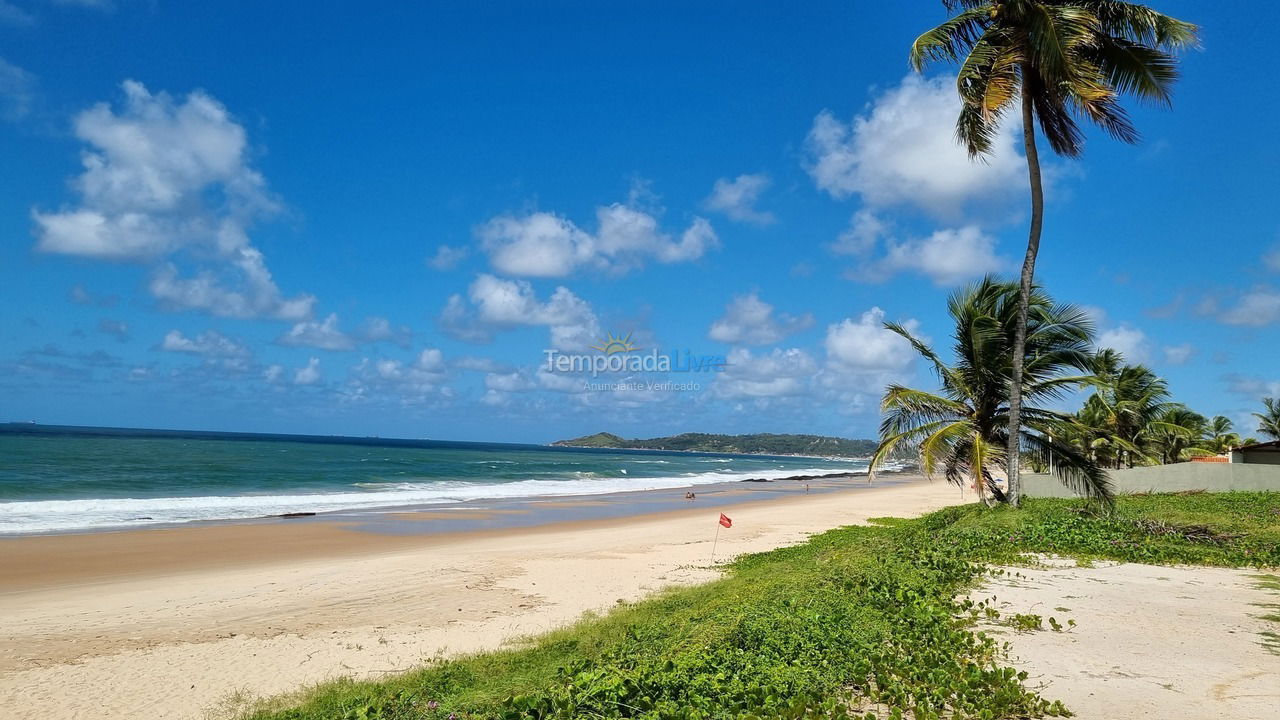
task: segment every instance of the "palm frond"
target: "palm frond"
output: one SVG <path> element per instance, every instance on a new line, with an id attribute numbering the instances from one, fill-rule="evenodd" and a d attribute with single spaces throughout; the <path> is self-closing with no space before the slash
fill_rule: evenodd
<path id="1" fill-rule="evenodd" d="M 1091 45 L 1101 26 L 1096 16 L 1086 8 L 1070 5 L 1052 5 L 1041 2 L 1024 2 L 1028 61 L 1038 74 L 1054 85 L 1069 80 L 1076 72 L 1075 66 L 1078 61 L 1080 49 Z"/>
<path id="2" fill-rule="evenodd" d="M 1031 96 L 1036 118 L 1046 139 L 1056 153 L 1065 157 L 1078 157 L 1084 150 L 1084 135 L 1072 115 L 1060 86 L 1047 82 L 1043 76 L 1033 70 L 1024 74 L 1023 82 L 1027 84 L 1027 91 Z"/>
<path id="3" fill-rule="evenodd" d="M 1053 472 L 1063 484 L 1076 493 L 1107 502 L 1112 502 L 1113 494 L 1108 473 L 1091 460 L 1066 443 L 1035 433 L 1023 433 L 1023 442 L 1047 464 L 1052 457 Z"/>
<path id="4" fill-rule="evenodd" d="M 942 24 L 920 35 L 911 46 L 909 61 L 915 70 L 922 71 L 929 62 L 958 62 L 964 52 L 972 48 L 984 31 L 991 19 L 993 8 L 988 4 L 982 4 L 961 12 Z"/>
<path id="5" fill-rule="evenodd" d="M 1114 139 L 1130 144 L 1137 144 L 1141 138 L 1140 134 L 1132 123 L 1126 110 L 1119 104 L 1114 93 L 1109 91 L 1100 96 L 1096 88 L 1106 88 L 1105 83 L 1092 81 L 1088 83 L 1081 82 L 1070 86 L 1071 92 L 1068 96 L 1069 103 Z"/>
<path id="6" fill-rule="evenodd" d="M 1103 32 L 1109 35 L 1123 38 L 1135 43 L 1169 49 L 1183 49 L 1197 46 L 1199 41 L 1199 30 L 1197 26 L 1160 13 L 1146 6 L 1119 0 L 1070 0 L 1075 4 L 1087 8 L 1098 18 Z"/>
<path id="7" fill-rule="evenodd" d="M 921 442 L 920 449 L 921 468 L 927 476 L 932 477 L 936 472 L 939 463 L 950 466 L 956 458 L 957 443 L 961 439 L 973 435 L 974 429 L 973 424 L 965 419 L 941 426 L 931 433 Z"/>
<path id="8" fill-rule="evenodd" d="M 918 338 L 908 329 L 899 323 L 891 322 L 885 322 L 884 327 L 907 340 L 916 352 L 929 361 L 938 377 L 946 384 L 950 371 L 946 365 L 938 356 L 935 351 L 924 342 Z"/>
<path id="9" fill-rule="evenodd" d="M 989 0 L 942 0 L 944 7 L 949 11 L 953 12 L 957 9 L 970 9 L 989 5 Z"/>
<path id="10" fill-rule="evenodd" d="M 1121 93 L 1133 95 L 1141 100 L 1167 107 L 1172 105 L 1172 87 L 1179 75 L 1176 58 L 1160 50 L 1123 39 L 1103 36 L 1098 47 L 1089 49 L 1082 54 L 1096 66 L 1111 86 Z"/>
<path id="11" fill-rule="evenodd" d="M 960 117 L 957 122 L 957 137 L 972 157 L 978 157 L 989 153 L 998 134 L 999 122 L 1010 107 L 1020 85 L 1020 77 L 1017 69 L 1023 57 L 1017 44 L 1012 42 L 1010 34 L 1000 30 L 988 30 L 974 44 L 957 73 L 957 88 L 963 103 Z"/>
<path id="12" fill-rule="evenodd" d="M 913 427 L 897 433 L 886 433 L 882 428 L 880 442 L 871 459 L 868 470 L 869 477 L 873 478 L 876 471 L 886 459 L 894 453 L 901 444 L 919 444 L 923 439 L 952 421 L 940 420 Z"/>
<path id="13" fill-rule="evenodd" d="M 1198 27 L 1138 4 L 1112 0 L 944 0 L 942 4 L 955 14 L 948 21 L 921 35 L 911 47 L 910 62 L 918 71 L 932 61 L 959 62 L 957 88 L 963 102 L 956 124 L 956 137 L 974 159 L 990 154 L 1005 115 L 1020 93 L 1029 98 L 1039 128 L 1055 152 L 1068 158 L 1082 154 L 1085 138 L 1079 122 L 1084 118 L 1123 143 L 1138 143 L 1140 135 L 1118 98 L 1129 94 L 1141 101 L 1168 106 L 1178 74 L 1175 52 L 1198 44 Z"/>

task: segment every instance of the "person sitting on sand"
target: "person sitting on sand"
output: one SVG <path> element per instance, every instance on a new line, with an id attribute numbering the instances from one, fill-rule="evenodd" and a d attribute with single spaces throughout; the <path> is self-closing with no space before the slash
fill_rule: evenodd
<path id="1" fill-rule="evenodd" d="M 689 500 L 693 500 L 697 498 L 696 497 L 695 493 L 691 492 L 686 492 L 685 499 Z"/>

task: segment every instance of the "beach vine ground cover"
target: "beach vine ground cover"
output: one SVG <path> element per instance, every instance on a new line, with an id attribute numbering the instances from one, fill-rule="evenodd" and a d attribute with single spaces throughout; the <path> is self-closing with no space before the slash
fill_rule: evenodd
<path id="1" fill-rule="evenodd" d="M 964 594 L 997 566 L 1025 562 L 1027 552 L 1136 562 L 1280 567 L 1280 493 L 1124 496 L 1111 508 L 1065 500 L 1031 500 L 1023 510 L 969 506 L 950 508 L 913 520 L 890 519 L 824 533 L 801 545 L 739 558 L 724 578 L 705 585 L 666 592 L 533 640 L 521 648 L 449 660 L 382 682 L 334 681 L 293 697 L 275 699 L 245 715 L 255 720 L 509 718 L 1016 718 L 1069 715 L 1069 709 L 1025 686 L 1026 674 L 1006 664 L 1004 645 L 973 627 L 980 610 Z"/>

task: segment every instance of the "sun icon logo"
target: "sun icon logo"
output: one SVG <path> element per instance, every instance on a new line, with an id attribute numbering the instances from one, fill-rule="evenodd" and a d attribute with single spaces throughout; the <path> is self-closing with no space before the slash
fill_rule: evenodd
<path id="1" fill-rule="evenodd" d="M 631 342 L 631 332 L 624 337 L 620 337 L 614 336 L 610 331 L 606 339 L 602 340 L 600 344 L 591 347 L 607 355 L 619 353 L 627 353 L 636 351 L 639 348 Z"/>

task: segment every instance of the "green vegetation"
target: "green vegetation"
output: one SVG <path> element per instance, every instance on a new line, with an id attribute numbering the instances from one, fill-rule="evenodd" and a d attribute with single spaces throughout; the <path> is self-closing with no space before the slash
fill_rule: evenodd
<path id="1" fill-rule="evenodd" d="M 1019 613 L 1012 615 L 1009 619 L 1009 625 L 1020 632 L 1031 632 L 1038 631 L 1043 629 L 1043 619 L 1040 615 Z"/>
<path id="2" fill-rule="evenodd" d="M 1184 461 L 1194 457 L 1219 455 L 1231 448 L 1255 442 L 1253 438 L 1242 438 L 1234 432 L 1230 419 L 1220 416 L 1209 419 L 1172 400 L 1166 381 L 1142 365 L 1126 365 L 1121 354 L 1105 348 L 1097 353 L 1093 364 L 1095 376 L 1089 382 L 1095 389 L 1064 434 L 1063 439 L 1101 465 L 1116 468 Z"/>
<path id="3" fill-rule="evenodd" d="M 1111 494 L 1104 469 L 1185 461 L 1200 456 L 1223 455 L 1228 449 L 1257 442 L 1234 433 L 1231 421 L 1221 415 L 1209 419 L 1172 400 L 1166 381 L 1142 365 L 1128 365 L 1115 349 L 1093 349 L 1094 327 L 1077 307 L 1057 304 L 1040 288 L 1034 288 L 1029 303 L 1021 393 L 1023 400 L 1020 447 L 1023 464 L 1043 473 L 1051 463 L 1060 480 L 1079 493 L 1104 500 Z M 1017 331 L 1017 284 L 987 278 L 953 294 L 947 305 L 954 324 L 951 364 L 902 326 L 887 322 L 884 327 L 903 336 L 932 367 L 942 387 L 938 392 L 890 385 L 883 396 L 879 446 L 871 464 L 873 469 L 889 456 L 916 456 L 927 474 L 939 474 L 956 485 L 973 485 L 985 501 L 1009 500 L 996 481 L 998 470 L 1006 461 L 1013 366 L 1009 358 Z M 1071 390 L 1092 389 L 1078 412 L 1066 413 L 1045 408 Z M 1266 414 L 1256 413 L 1266 433 L 1270 416 L 1280 410 L 1280 404 L 1267 397 Z"/>
<path id="4" fill-rule="evenodd" d="M 1020 278 L 1019 310 L 1011 347 L 1011 379 L 1008 401 L 1007 463 L 1009 503 L 1018 506 L 1023 370 L 1028 313 L 1044 218 L 1044 196 L 1035 125 L 1057 154 L 1074 158 L 1083 152 L 1084 138 L 1077 121 L 1087 120 L 1122 142 L 1136 143 L 1140 137 L 1118 100 L 1122 94 L 1160 105 L 1170 105 L 1177 72 L 1176 53 L 1199 42 L 1196 26 L 1159 13 L 1143 5 L 1115 0 L 943 0 L 944 7 L 957 13 L 945 23 L 921 35 L 911 46 L 910 61 L 918 71 L 931 62 L 959 63 L 957 87 L 962 103 L 956 133 L 972 157 L 991 153 L 1001 122 L 1013 108 L 1019 107 L 1031 195 L 1031 214 L 1027 248 Z"/>
<path id="5" fill-rule="evenodd" d="M 1002 644 L 972 627 L 982 616 L 999 617 L 991 607 L 964 597 L 994 566 L 1026 562 L 1023 553 L 1052 553 L 1153 563 L 1198 563 L 1226 566 L 1280 566 L 1280 494 L 1232 494 L 1125 496 L 1109 507 L 1064 500 L 1028 500 L 1021 511 L 975 505 L 951 508 L 914 520 L 885 519 L 872 526 L 843 528 L 820 535 L 805 544 L 738 559 L 723 579 L 701 586 L 668 592 L 531 641 L 522 648 L 438 662 L 421 670 L 386 681 L 330 683 L 252 715 L 257 720 L 507 718 L 866 718 L 1007 718 L 1067 714 L 1067 709 L 1024 686 L 1027 675 L 1007 665 Z M 1043 618 L 1014 615 L 1009 624 L 1043 629 Z M 1050 628 L 1065 632 L 1076 623 L 1049 619 Z"/>
<path id="6" fill-rule="evenodd" d="M 1280 398 L 1263 398 L 1265 413 L 1253 413 L 1259 422 L 1258 432 L 1274 440 L 1280 440 Z"/>
<path id="7" fill-rule="evenodd" d="M 596 448 L 628 448 L 631 441 L 611 433 L 601 432 L 590 435 L 568 440 L 557 441 L 552 445 L 561 446 Z"/>
<path id="8" fill-rule="evenodd" d="M 864 457 L 873 454 L 878 444 L 872 440 L 857 440 L 815 435 L 767 434 L 729 435 L 698 433 L 688 433 L 667 437 L 628 440 L 614 434 L 602 432 L 587 436 L 552 443 L 559 446 L 662 450 L 724 453 Z"/>
<path id="9" fill-rule="evenodd" d="M 989 277 L 952 295 L 947 306 L 954 323 L 954 364 L 948 366 L 933 349 L 899 324 L 887 323 L 886 328 L 903 336 L 927 360 L 943 385 L 940 394 L 890 384 L 882 401 L 881 443 L 871 463 L 873 469 L 897 449 L 908 448 L 919 453 L 922 468 L 929 474 L 941 473 L 954 484 L 974 483 L 981 499 L 989 493 L 997 499 L 1005 499 L 992 472 L 1005 464 L 1010 406 L 1008 389 L 1013 372 L 1010 355 L 1018 329 L 1019 286 Z M 1106 476 L 1093 459 L 1061 441 L 1072 417 L 1041 406 L 1090 381 L 1094 358 L 1090 348 L 1094 326 L 1081 309 L 1056 303 L 1038 287 L 1031 295 L 1024 342 L 1027 357 L 1023 371 L 1021 445 L 1045 460 L 1052 454 L 1058 476 L 1068 485 L 1093 497 L 1110 497 Z"/>

